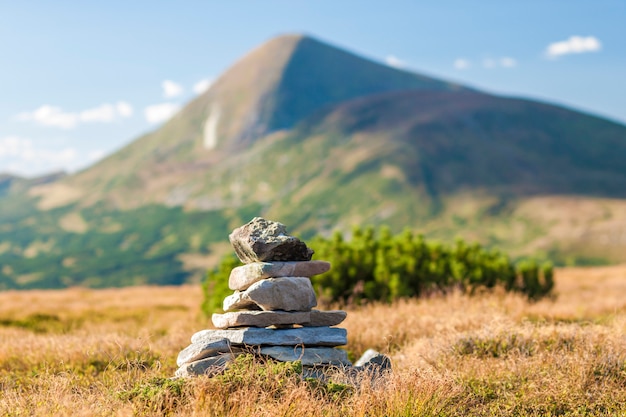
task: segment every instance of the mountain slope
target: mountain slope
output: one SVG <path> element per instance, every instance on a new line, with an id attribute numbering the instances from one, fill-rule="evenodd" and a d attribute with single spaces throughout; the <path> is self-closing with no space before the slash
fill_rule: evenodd
<path id="1" fill-rule="evenodd" d="M 250 53 L 236 63 L 217 80 L 206 93 L 192 101 L 188 106 L 160 129 L 138 139 L 124 149 L 85 171 L 67 179 L 63 184 L 63 194 L 71 187 L 71 198 L 60 200 L 66 203 L 80 200 L 84 206 L 106 199 L 119 207 L 135 207 L 150 202 L 168 203 L 180 200 L 177 195 L 171 196 L 168 190 L 180 185 L 182 179 L 195 172 L 204 172 L 213 165 L 234 153 L 245 149 L 267 134 L 292 127 L 302 119 L 326 107 L 355 98 L 382 92 L 416 90 L 441 90 L 462 91 L 464 87 L 393 68 L 362 58 L 309 37 L 298 35 L 288 35 L 273 39 Z M 117 193 L 120 189 L 124 195 L 133 190 L 150 191 L 150 198 L 130 201 Z"/>
<path id="2" fill-rule="evenodd" d="M 388 158 L 402 159 L 398 163 L 414 185 L 425 183 L 439 194 L 447 194 L 462 189 L 476 188 L 519 196 L 531 194 L 567 194 L 626 198 L 626 166 L 622 160 L 626 152 L 626 131 L 623 125 L 560 107 L 527 100 L 500 97 L 474 92 L 432 92 L 409 91 L 374 95 L 344 103 L 309 121 L 300 130 L 309 135 L 325 132 L 348 137 L 356 134 L 372 136 L 385 135 L 387 144 L 391 141 L 402 147 L 402 151 L 389 152 Z"/>
<path id="3" fill-rule="evenodd" d="M 394 68 L 364 59 L 318 41 L 309 37 L 302 37 L 293 53 L 276 90 L 274 97 L 264 108 L 268 118 L 267 132 L 293 127 L 299 121 L 321 108 L 355 98 L 383 92 L 412 90 L 433 91 L 455 91 L 467 88 Z"/>
<path id="4" fill-rule="evenodd" d="M 626 152 L 626 126 L 572 110 L 529 100 L 500 97 L 375 63 L 308 37 L 292 35 L 272 39 L 234 64 L 205 94 L 196 98 L 168 122 L 90 168 L 68 177 L 36 182 L 0 177 L 0 289 L 81 285 L 106 286 L 152 283 L 177 284 L 199 278 L 227 247 L 228 231 L 259 214 L 280 221 L 304 237 L 339 229 L 347 233 L 354 224 L 387 224 L 397 231 L 409 227 L 447 241 L 459 236 L 510 251 L 514 256 L 537 255 L 561 262 L 586 263 L 626 261 Z"/>

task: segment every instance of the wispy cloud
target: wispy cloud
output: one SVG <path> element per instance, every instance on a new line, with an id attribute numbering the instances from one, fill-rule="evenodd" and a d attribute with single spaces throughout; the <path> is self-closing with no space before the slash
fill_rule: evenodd
<path id="1" fill-rule="evenodd" d="M 489 57 L 482 59 L 478 65 L 485 69 L 489 69 L 504 68 L 508 69 L 516 67 L 518 64 L 517 60 L 511 57 L 505 56 L 504 57 L 496 58 Z M 471 61 L 465 58 L 458 58 L 453 61 L 453 67 L 457 70 L 467 70 L 473 66 Z"/>
<path id="2" fill-rule="evenodd" d="M 106 123 L 111 122 L 118 116 L 118 107 L 110 104 L 104 104 L 95 108 L 82 111 L 79 115 L 79 120 L 83 122 L 102 122 Z"/>
<path id="3" fill-rule="evenodd" d="M 29 153 L 32 148 L 32 143 L 29 139 L 23 138 L 16 136 L 9 136 L 0 138 L 0 157 L 4 157 L 8 156 L 12 157 L 17 156 L 21 156 Z"/>
<path id="4" fill-rule="evenodd" d="M 34 173 L 33 168 L 37 166 L 38 174 L 55 169 L 67 169 L 77 165 L 81 160 L 79 153 L 75 148 L 69 147 L 54 150 L 36 147 L 30 139 L 17 136 L 8 136 L 4 137 L 0 137 L 0 161 L 2 161 L 2 166 L 14 173 L 25 175 L 31 175 Z"/>
<path id="5" fill-rule="evenodd" d="M 121 117 L 130 117 L 133 115 L 134 111 L 133 107 L 128 103 L 123 101 L 121 101 L 116 104 L 116 108 L 118 113 Z"/>
<path id="6" fill-rule="evenodd" d="M 388 55 L 385 59 L 385 63 L 390 66 L 395 68 L 399 68 L 402 69 L 407 67 L 407 65 L 405 61 L 400 59 L 394 55 Z"/>
<path id="7" fill-rule="evenodd" d="M 180 105 L 175 103 L 171 103 L 163 103 L 147 106 L 144 110 L 144 114 L 147 121 L 154 124 L 163 122 L 169 119 L 180 110 Z"/>
<path id="8" fill-rule="evenodd" d="M 463 70 L 467 69 L 471 67 L 471 63 L 469 60 L 462 58 L 458 58 L 454 60 L 453 65 L 455 69 L 459 70 Z"/>
<path id="9" fill-rule="evenodd" d="M 514 58 L 508 57 L 503 57 L 499 59 L 499 63 L 501 67 L 506 68 L 512 68 L 517 66 L 517 62 Z"/>
<path id="10" fill-rule="evenodd" d="M 163 96 L 166 98 L 171 98 L 179 96 L 183 93 L 183 87 L 179 84 L 173 81 L 169 80 L 165 80 L 162 82 Z"/>
<path id="11" fill-rule="evenodd" d="M 121 118 L 126 118 L 132 116 L 133 112 L 132 106 L 126 102 L 120 101 L 114 105 L 106 103 L 96 107 L 76 112 L 68 112 L 57 106 L 45 105 L 41 106 L 33 111 L 19 113 L 15 118 L 20 121 L 31 121 L 43 126 L 56 127 L 66 129 L 70 129 L 74 128 L 80 123 L 90 123 L 94 122 L 109 123 Z"/>
<path id="12" fill-rule="evenodd" d="M 106 154 L 105 150 L 100 149 L 96 149 L 89 152 L 88 151 L 87 157 L 88 161 L 93 162 L 94 162 L 103 158 Z"/>
<path id="13" fill-rule="evenodd" d="M 514 58 L 508 57 L 502 57 L 498 58 L 487 58 L 483 59 L 482 64 L 483 68 L 488 69 L 505 68 L 509 69 L 517 66 L 517 62 Z"/>
<path id="14" fill-rule="evenodd" d="M 192 89 L 195 94 L 199 95 L 203 93 L 208 90 L 212 83 L 211 79 L 206 78 L 199 81 L 194 84 Z"/>
<path id="15" fill-rule="evenodd" d="M 572 36 L 565 40 L 551 43 L 546 47 L 545 54 L 548 58 L 554 59 L 564 55 L 594 52 L 598 51 L 602 48 L 602 44 L 596 37 L 592 36 L 583 37 L 581 36 Z"/>
<path id="16" fill-rule="evenodd" d="M 48 105 L 44 105 L 31 112 L 24 112 L 20 113 L 15 117 L 20 121 L 33 121 L 38 124 L 45 126 L 57 127 L 66 129 L 70 129 L 75 127 L 79 120 L 79 113 L 75 113 L 65 112 L 59 107 Z"/>

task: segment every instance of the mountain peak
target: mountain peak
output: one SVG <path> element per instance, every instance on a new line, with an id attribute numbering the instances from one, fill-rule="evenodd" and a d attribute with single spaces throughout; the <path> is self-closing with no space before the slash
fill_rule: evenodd
<path id="1" fill-rule="evenodd" d="M 286 33 L 275 36 L 264 43 L 258 46 L 258 48 L 266 47 L 272 44 L 281 45 L 287 45 L 299 42 L 304 39 L 308 38 L 312 39 L 312 37 L 308 35 L 301 33 Z"/>
<path id="2" fill-rule="evenodd" d="M 325 107 L 358 97 L 385 92 L 403 90 L 458 90 L 459 86 L 414 73 L 393 68 L 364 58 L 304 34 L 285 34 L 273 38 L 250 52 L 224 73 L 202 99 L 208 116 L 207 123 L 213 131 L 209 132 L 207 143 L 211 146 L 246 145 L 271 132 L 292 127 L 304 118 Z"/>
<path id="3" fill-rule="evenodd" d="M 142 188 L 166 172 L 170 174 L 157 188 L 165 190 L 177 183 L 177 173 L 200 170 L 248 148 L 258 140 L 276 132 L 288 130 L 317 114 L 322 113 L 344 102 L 377 94 L 401 91 L 447 91 L 464 89 L 459 86 L 411 72 L 400 70 L 367 59 L 307 35 L 299 34 L 286 34 L 271 39 L 248 53 L 221 75 L 208 91 L 196 98 L 161 128 L 140 138 L 117 153 L 101 161 L 93 167 L 70 177 L 65 182 L 78 190 L 73 195 L 77 198 L 88 190 L 101 189 L 103 194 L 112 182 L 124 184 L 123 189 Z M 88 205 L 100 197 L 93 192 L 83 203 Z M 169 201 L 169 197 L 160 196 L 160 199 Z"/>

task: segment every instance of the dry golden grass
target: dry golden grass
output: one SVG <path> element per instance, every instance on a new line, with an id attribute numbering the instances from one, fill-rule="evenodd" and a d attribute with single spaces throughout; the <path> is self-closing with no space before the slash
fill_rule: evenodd
<path id="1" fill-rule="evenodd" d="M 350 310 L 344 325 L 348 330 L 349 352 L 356 357 L 371 346 L 391 356 L 395 372 L 381 383 L 372 385 L 366 380 L 358 390 L 315 385 L 281 369 L 263 373 L 263 364 L 249 364 L 222 378 L 200 378 L 171 381 L 178 352 L 187 345 L 193 333 L 210 325 L 200 312 L 201 292 L 198 286 L 96 290 L 0 292 L 0 415 L 18 416 L 43 415 L 175 415 L 298 416 L 527 415 L 624 415 L 626 408 L 626 266 L 587 269 L 575 268 L 557 270 L 556 298 L 531 304 L 518 295 L 496 293 L 470 297 L 459 294 L 398 302 L 390 306 L 377 304 Z"/>

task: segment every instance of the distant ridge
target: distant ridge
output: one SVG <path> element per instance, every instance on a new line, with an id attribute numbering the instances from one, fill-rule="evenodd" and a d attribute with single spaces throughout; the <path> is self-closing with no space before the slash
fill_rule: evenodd
<path id="1" fill-rule="evenodd" d="M 389 146 L 395 143 L 401 144 L 404 150 L 388 156 L 407 160 L 407 151 L 412 157 L 409 164 L 402 168 L 405 173 L 431 172 L 429 181 L 438 194 L 452 193 L 464 188 L 477 188 L 510 195 L 581 195 L 626 198 L 626 164 L 622 161 L 626 151 L 625 127 L 621 124 L 561 107 L 523 99 L 500 97 L 472 91 L 402 91 L 372 95 L 345 102 L 307 122 L 305 135 L 314 135 L 318 132 L 332 132 L 345 136 L 361 135 L 372 136 L 386 134 Z M 412 179 L 416 184 L 426 180 L 418 176 Z"/>
<path id="2" fill-rule="evenodd" d="M 6 173 L 0 173 L 0 196 L 5 195 L 11 192 L 18 192 L 23 191 L 31 187 L 52 183 L 65 177 L 67 173 L 63 171 L 54 171 L 46 174 L 28 178 Z"/>

